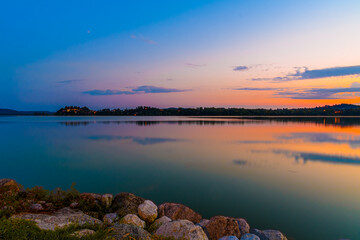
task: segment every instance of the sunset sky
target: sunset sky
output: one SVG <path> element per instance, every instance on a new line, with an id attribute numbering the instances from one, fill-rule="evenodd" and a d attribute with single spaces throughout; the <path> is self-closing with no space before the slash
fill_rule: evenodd
<path id="1" fill-rule="evenodd" d="M 124 108 L 142 105 L 161 107 L 195 107 L 199 106 L 264 108 L 291 107 L 308 107 L 340 103 L 360 104 L 360 0 L 229 0 L 117 1 L 66 0 L 60 1 L 39 1 L 12 0 L 2 2 L 0 9 L 0 108 L 10 108 L 20 110 L 56 110 L 65 105 L 87 106 L 94 109 L 105 108 Z"/>

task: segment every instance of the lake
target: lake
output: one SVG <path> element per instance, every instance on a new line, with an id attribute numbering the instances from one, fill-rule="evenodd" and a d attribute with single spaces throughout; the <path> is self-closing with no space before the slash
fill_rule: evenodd
<path id="1" fill-rule="evenodd" d="M 222 215 L 246 218 L 251 226 L 262 229 L 278 229 L 296 240 L 316 240 L 360 239 L 360 118 L 222 118 L 180 117 L 61 117 L 16 116 L 12 117 L 0 117 L 0 178 L 12 178 L 26 187 L 43 186 L 48 189 L 59 187 L 67 190 L 74 181 L 80 192 L 113 193 L 127 191 L 152 200 L 158 204 L 164 202 L 180 202 L 201 213 L 205 219 L 215 215 Z"/>

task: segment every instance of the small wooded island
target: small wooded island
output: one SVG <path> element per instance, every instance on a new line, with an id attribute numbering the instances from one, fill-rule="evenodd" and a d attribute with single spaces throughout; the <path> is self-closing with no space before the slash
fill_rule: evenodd
<path id="1" fill-rule="evenodd" d="M 164 203 L 157 205 L 150 200 L 125 192 L 118 193 L 114 198 L 112 194 L 79 193 L 73 186 L 68 190 L 64 191 L 60 189 L 49 191 L 41 187 L 35 187 L 31 189 L 25 189 L 12 179 L 0 179 L 0 239 L 15 240 L 27 239 L 31 240 L 52 239 L 97 239 L 118 240 L 123 239 L 132 240 L 136 239 L 143 240 L 173 240 L 177 239 L 200 240 L 287 240 L 284 234 L 277 230 L 259 230 L 250 225 L 245 219 L 236 217 L 216 216 L 206 220 L 198 213 L 185 205 L 177 203 Z"/>
<path id="2" fill-rule="evenodd" d="M 360 106 L 349 104 L 341 104 L 337 105 L 311 108 L 302 108 L 290 109 L 286 108 L 280 109 L 265 109 L 261 108 L 257 109 L 235 108 L 217 108 L 213 107 L 183 108 L 166 108 L 162 109 L 153 107 L 141 106 L 134 109 L 110 109 L 92 110 L 87 107 L 69 106 L 62 108 L 55 113 L 55 115 L 71 115 L 69 116 L 80 115 L 113 116 L 360 116 Z"/>

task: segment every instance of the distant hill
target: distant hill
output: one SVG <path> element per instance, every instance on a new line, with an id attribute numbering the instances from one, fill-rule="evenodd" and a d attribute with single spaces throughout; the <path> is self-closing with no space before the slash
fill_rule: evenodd
<path id="1" fill-rule="evenodd" d="M 359 109 L 360 107 L 359 105 L 347 104 L 339 104 L 337 105 L 330 106 L 318 107 L 319 108 L 325 109 L 338 110 L 344 110 Z"/>
<path id="2" fill-rule="evenodd" d="M 54 114 L 48 111 L 18 111 L 10 109 L 0 109 L 0 115 L 50 115 Z"/>

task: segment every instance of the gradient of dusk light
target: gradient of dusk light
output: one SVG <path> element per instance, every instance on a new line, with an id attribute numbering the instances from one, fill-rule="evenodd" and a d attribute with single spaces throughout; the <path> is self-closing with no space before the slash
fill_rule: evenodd
<path id="1" fill-rule="evenodd" d="M 65 105 L 87 106 L 96 109 L 107 107 L 112 108 L 125 108 L 143 105 L 159 107 L 196 107 L 200 106 L 265 108 L 290 107 L 309 107 L 329 104 L 348 103 L 358 104 L 360 99 L 360 33 L 357 29 L 360 24 L 360 2 L 356 0 L 330 1 L 317 0 L 291 1 L 246 0 L 150 1 L 141 0 L 136 2 L 114 1 L 103 2 L 99 1 L 32 1 L 18 0 L 4 2 L 0 10 L 0 30 L 3 36 L 0 40 L 0 84 L 0 108 L 11 108 L 21 110 L 56 110 Z"/>

